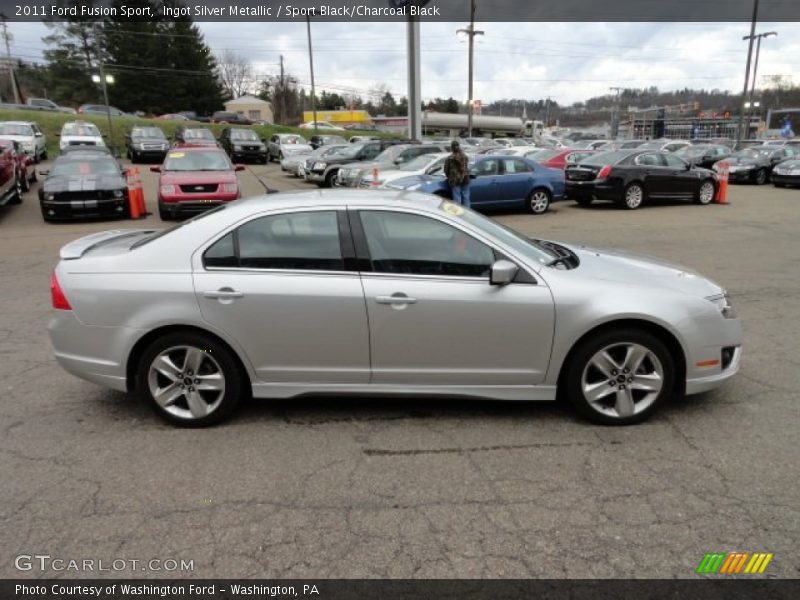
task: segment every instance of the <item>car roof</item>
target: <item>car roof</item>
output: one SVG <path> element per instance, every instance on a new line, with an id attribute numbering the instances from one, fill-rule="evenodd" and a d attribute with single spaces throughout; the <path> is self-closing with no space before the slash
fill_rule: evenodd
<path id="1" fill-rule="evenodd" d="M 250 214 L 254 208 L 264 208 L 265 204 L 271 209 L 315 207 L 322 210 L 329 207 L 336 208 L 344 208 L 350 205 L 382 206 L 391 207 L 423 207 L 433 209 L 441 204 L 443 198 L 419 192 L 386 189 L 372 190 L 342 188 L 331 190 L 322 189 L 309 191 L 303 190 L 282 192 L 237 200 L 229 205 L 227 210 L 241 211 Z"/>

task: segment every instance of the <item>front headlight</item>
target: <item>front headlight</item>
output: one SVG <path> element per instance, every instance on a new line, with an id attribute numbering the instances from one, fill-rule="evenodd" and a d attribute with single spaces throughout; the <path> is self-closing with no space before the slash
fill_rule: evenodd
<path id="1" fill-rule="evenodd" d="M 55 196 L 53 193 L 44 193 L 43 195 L 43 199 L 46 201 L 53 201 Z"/>
<path id="2" fill-rule="evenodd" d="M 727 294 L 721 294 L 707 297 L 706 299 L 714 304 L 720 311 L 723 317 L 729 319 L 738 317 L 733 307 Z"/>
<path id="3" fill-rule="evenodd" d="M 234 145 L 233 148 L 234 151 L 237 152 L 242 151 L 243 147 L 240 145 Z"/>
<path id="4" fill-rule="evenodd" d="M 327 164 L 324 162 L 316 162 L 315 164 L 314 162 L 313 168 L 316 169 L 322 170 L 326 168 Z"/>

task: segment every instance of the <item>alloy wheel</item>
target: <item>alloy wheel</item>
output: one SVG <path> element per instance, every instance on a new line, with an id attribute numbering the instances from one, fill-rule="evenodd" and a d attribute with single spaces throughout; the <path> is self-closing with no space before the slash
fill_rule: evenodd
<path id="1" fill-rule="evenodd" d="M 714 184 L 709 181 L 705 181 L 700 187 L 698 197 L 700 204 L 709 204 L 713 200 L 715 189 Z"/>
<path id="2" fill-rule="evenodd" d="M 631 209 L 636 209 L 642 204 L 643 198 L 643 188 L 637 184 L 633 185 L 629 186 L 625 192 L 625 198 L 624 198 L 626 206 Z"/>
<path id="3" fill-rule="evenodd" d="M 614 418 L 624 418 L 639 414 L 647 410 L 657 399 L 664 385 L 664 368 L 655 353 L 641 344 L 624 342 L 607 345 L 595 353 L 585 366 L 581 381 L 581 387 L 584 398 L 591 408 L 604 416 Z"/>
<path id="4" fill-rule="evenodd" d="M 153 359 L 148 372 L 148 384 L 150 393 L 157 404 L 166 412 L 175 417 L 188 420 L 204 418 L 213 413 L 221 404 L 225 395 L 226 383 L 223 371 L 216 359 L 209 353 L 199 348 L 187 345 L 171 347 L 161 352 Z"/>
<path id="5" fill-rule="evenodd" d="M 530 195 L 529 204 L 531 212 L 535 214 L 541 214 L 547 211 L 550 201 L 547 192 L 541 190 L 537 190 Z"/>

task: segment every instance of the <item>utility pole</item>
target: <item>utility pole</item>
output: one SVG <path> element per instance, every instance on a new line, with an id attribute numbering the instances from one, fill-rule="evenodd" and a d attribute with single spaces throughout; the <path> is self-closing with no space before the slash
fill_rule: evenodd
<path id="1" fill-rule="evenodd" d="M 745 109 L 744 104 L 747 94 L 750 77 L 750 70 L 752 57 L 753 45 L 755 38 L 755 30 L 757 21 L 758 13 L 759 0 L 754 0 L 754 5 L 751 23 L 750 35 L 742 38 L 749 40 L 748 54 L 746 63 L 746 67 L 744 85 L 742 96 L 742 101 L 737 128 L 736 144 L 736 148 L 738 148 L 742 138 L 742 133 Z"/>
<path id="2" fill-rule="evenodd" d="M 319 133 L 318 129 L 316 108 L 315 85 L 313 59 L 312 41 L 310 23 L 310 16 L 306 15 L 307 25 L 308 46 L 310 69 L 311 83 L 311 103 L 315 134 Z"/>
<path id="3" fill-rule="evenodd" d="M 408 131 L 409 139 L 416 140 L 422 140 L 421 82 L 420 63 L 420 24 L 419 17 L 408 15 L 407 20 L 407 67 L 408 89 Z"/>
<path id="4" fill-rule="evenodd" d="M 468 136 L 472 137 L 473 127 L 474 101 L 473 94 L 473 74 L 474 52 L 474 37 L 477 35 L 483 35 L 484 31 L 477 31 L 474 27 L 476 7 L 476 0 L 471 0 L 470 7 L 470 23 L 468 29 L 459 29 L 456 33 L 464 33 L 469 36 L 468 43 L 469 47 L 468 52 L 469 56 L 468 61 Z"/>
<path id="5" fill-rule="evenodd" d="M 761 42 L 763 38 L 779 35 L 774 31 L 756 34 L 757 41 L 755 59 L 753 69 L 752 81 L 748 101 L 749 107 L 747 113 L 747 127 L 746 131 L 749 135 L 751 121 L 754 105 L 754 93 L 756 85 Z M 747 36 L 742 39 L 746 39 L 750 36 Z"/>
<path id="6" fill-rule="evenodd" d="M 612 138 L 617 138 L 619 131 L 619 109 L 620 95 L 623 90 L 623 87 L 610 87 L 608 90 L 616 92 L 616 96 L 612 113 L 611 129 L 610 133 Z"/>
<path id="7" fill-rule="evenodd" d="M 549 95 L 546 99 L 545 112 L 545 119 L 544 126 L 545 128 L 549 127 L 550 111 L 550 98 Z"/>
<path id="8" fill-rule="evenodd" d="M 284 59 L 283 55 L 280 55 L 280 108 L 281 122 L 286 123 L 286 90 L 284 70 Z"/>
<path id="9" fill-rule="evenodd" d="M 8 65 L 10 80 L 15 103 L 20 105 L 21 101 L 20 93 L 18 88 L 14 71 L 13 61 L 11 56 L 10 43 L 14 36 L 8 32 L 7 23 L 7 18 L 4 13 L 0 13 L 0 19 L 2 30 L 2 36 L 5 43 L 7 63 Z"/>
<path id="10" fill-rule="evenodd" d="M 98 65 L 98 71 L 107 117 L 109 132 L 109 141 L 113 144 L 113 127 L 108 97 L 106 76 L 104 70 L 103 47 L 101 40 L 101 34 L 100 25 L 97 21 L 94 25 L 95 41 L 95 51 Z"/>

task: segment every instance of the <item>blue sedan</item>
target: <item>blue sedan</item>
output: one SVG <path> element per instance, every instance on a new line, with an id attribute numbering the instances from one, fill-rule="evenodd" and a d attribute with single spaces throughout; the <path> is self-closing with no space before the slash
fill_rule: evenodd
<path id="1" fill-rule="evenodd" d="M 534 214 L 541 214 L 547 211 L 551 202 L 563 199 L 565 191 L 564 172 L 559 169 L 546 168 L 532 160 L 516 156 L 489 155 L 476 157 L 470 164 L 470 176 L 472 180 L 470 185 L 471 205 L 472 209 L 522 207 Z M 450 189 L 445 177 L 441 174 L 410 176 L 392 181 L 387 187 L 425 192 L 450 198 Z"/>

